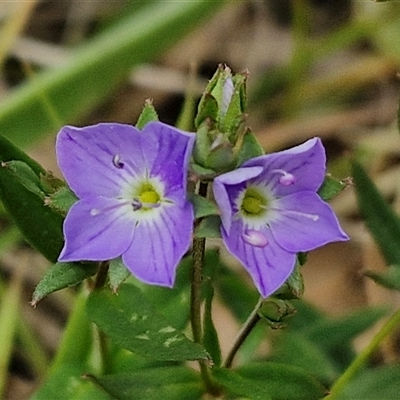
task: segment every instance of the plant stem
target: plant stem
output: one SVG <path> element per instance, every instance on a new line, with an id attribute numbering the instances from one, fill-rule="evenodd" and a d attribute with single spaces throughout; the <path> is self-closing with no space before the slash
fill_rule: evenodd
<path id="1" fill-rule="evenodd" d="M 332 387 L 329 395 L 324 399 L 328 400 L 332 400 L 337 398 L 351 379 L 364 367 L 368 359 L 374 351 L 376 351 L 379 346 L 385 338 L 393 332 L 400 324 L 400 309 L 388 319 L 384 325 L 371 341 L 367 347 L 360 352 L 340 378 L 335 383 Z"/>
<path id="2" fill-rule="evenodd" d="M 231 367 L 232 363 L 237 352 L 248 336 L 256 325 L 260 319 L 259 314 L 258 316 L 258 311 L 262 303 L 263 299 L 261 296 L 256 305 L 246 321 L 240 330 L 237 336 L 234 341 L 234 343 L 223 364 L 224 367 L 229 368 Z"/>
<path id="3" fill-rule="evenodd" d="M 104 285 L 106 281 L 109 268 L 110 264 L 109 260 L 105 261 L 101 261 L 99 264 L 99 267 L 95 278 L 94 285 L 93 289 L 98 289 L 104 286 Z"/>
<path id="4" fill-rule="evenodd" d="M 202 344 L 203 334 L 201 309 L 202 299 L 202 272 L 206 241 L 205 238 L 195 238 L 193 241 L 193 261 L 191 285 L 191 300 L 190 304 L 192 332 L 194 341 L 199 344 Z M 198 360 L 202 378 L 208 393 L 218 395 L 220 391 L 216 384 L 213 381 L 208 364 L 205 360 Z M 198 189 L 198 194 L 204 197 L 207 197 L 208 184 L 201 182 Z M 196 220 L 197 225 L 201 220 Z"/>

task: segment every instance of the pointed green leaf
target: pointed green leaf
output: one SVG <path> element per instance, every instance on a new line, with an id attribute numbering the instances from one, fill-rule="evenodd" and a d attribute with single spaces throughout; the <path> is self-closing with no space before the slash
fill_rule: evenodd
<path id="1" fill-rule="evenodd" d="M 214 203 L 202 196 L 194 194 L 195 193 L 190 193 L 189 196 L 189 201 L 192 203 L 194 210 L 196 220 L 198 218 L 202 218 L 211 215 L 218 215 L 219 211 L 217 207 Z"/>
<path id="2" fill-rule="evenodd" d="M 105 289 L 94 291 L 89 297 L 87 308 L 91 320 L 97 324 L 100 329 L 119 345 L 140 355 L 157 360 L 183 361 L 188 360 L 209 359 L 208 355 L 204 349 L 191 341 L 179 331 L 174 328 L 162 315 L 157 313 L 145 295 L 135 286 L 128 284 L 122 284 L 117 296 Z"/>
<path id="3" fill-rule="evenodd" d="M 397 265 L 393 266 L 389 266 L 387 270 L 383 273 L 379 273 L 372 271 L 367 271 L 363 274 L 369 277 L 377 283 L 389 289 L 400 291 L 400 267 Z"/>
<path id="4" fill-rule="evenodd" d="M 45 205 L 42 197 L 25 186 L 14 172 L 5 164 L 0 167 L 0 198 L 4 206 L 29 243 L 51 261 L 55 262 L 59 255 L 64 242 L 62 230 L 63 217 Z"/>
<path id="5" fill-rule="evenodd" d="M 121 374 L 98 376 L 89 376 L 93 381 L 101 387 L 114 398 L 118 400 L 131 400 L 135 399 L 146 400 L 164 399 L 169 400 L 189 400 L 200 399 L 204 391 L 200 382 L 199 375 L 189 368 L 181 366 L 173 366 L 169 367 L 149 368 L 142 370 Z"/>
<path id="6" fill-rule="evenodd" d="M 51 293 L 63 289 L 67 287 L 74 286 L 80 283 L 84 280 L 94 275 L 97 270 L 97 264 L 94 263 L 90 264 L 85 264 L 73 262 L 62 263 L 64 262 L 58 262 L 51 266 L 46 272 L 44 276 L 36 287 L 32 296 L 31 304 L 35 305 L 42 299 Z"/>
<path id="7" fill-rule="evenodd" d="M 225 387 L 229 394 L 236 396 L 240 396 L 254 400 L 264 400 L 268 399 L 281 400 L 297 400 L 301 399 L 314 400 L 321 399 L 325 393 L 324 389 L 320 383 L 301 368 L 282 364 L 269 362 L 270 363 L 253 363 L 235 370 L 221 369 L 213 369 L 213 375 L 217 381 Z"/>
<path id="8" fill-rule="evenodd" d="M 360 211 L 365 221 L 367 226 L 378 245 L 387 263 L 391 265 L 400 265 L 400 220 L 383 198 L 374 184 L 360 164 L 353 163 L 352 173 L 354 179 L 358 203 Z"/>
<path id="9" fill-rule="evenodd" d="M 158 115 L 153 105 L 151 100 L 146 100 L 145 104 L 140 115 L 136 124 L 136 127 L 141 130 L 150 122 L 159 120 Z"/>

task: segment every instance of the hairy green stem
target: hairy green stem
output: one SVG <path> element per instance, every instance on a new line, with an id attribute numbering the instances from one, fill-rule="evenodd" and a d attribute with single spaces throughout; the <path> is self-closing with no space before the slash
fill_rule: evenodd
<path id="1" fill-rule="evenodd" d="M 367 347 L 361 351 L 341 377 L 338 379 L 332 387 L 329 395 L 325 399 L 334 400 L 340 395 L 348 383 L 365 365 L 370 356 L 376 351 L 386 337 L 393 333 L 400 324 L 400 309 L 388 319 L 384 325 L 371 341 Z"/>
<path id="2" fill-rule="evenodd" d="M 253 329 L 260 320 L 260 316 L 258 315 L 258 311 L 262 303 L 263 299 L 261 296 L 256 305 L 246 321 L 240 330 L 237 336 L 234 341 L 233 345 L 224 362 L 223 361 L 223 366 L 227 368 L 231 367 L 235 356 L 239 349 Z"/>

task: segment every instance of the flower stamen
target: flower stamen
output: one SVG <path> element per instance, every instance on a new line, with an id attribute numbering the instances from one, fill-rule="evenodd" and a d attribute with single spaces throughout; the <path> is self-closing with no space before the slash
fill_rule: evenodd
<path id="1" fill-rule="evenodd" d="M 293 174 L 287 172 L 287 171 L 280 169 L 276 169 L 272 170 L 273 173 L 277 173 L 282 175 L 279 179 L 279 183 L 284 186 L 289 186 L 295 183 L 296 179 Z"/>
<path id="2" fill-rule="evenodd" d="M 121 158 L 120 154 L 115 154 L 113 157 L 112 161 L 114 166 L 119 169 L 123 168 L 125 163 L 121 162 Z"/>
<path id="3" fill-rule="evenodd" d="M 265 234 L 257 230 L 247 229 L 241 235 L 243 240 L 247 243 L 256 247 L 264 247 L 268 244 L 268 240 Z"/>

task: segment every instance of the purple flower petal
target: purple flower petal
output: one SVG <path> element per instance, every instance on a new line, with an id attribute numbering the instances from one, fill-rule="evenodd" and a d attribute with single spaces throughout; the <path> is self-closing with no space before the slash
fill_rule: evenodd
<path id="1" fill-rule="evenodd" d="M 304 191 L 283 197 L 274 201 L 274 208 L 279 209 L 278 217 L 270 222 L 270 227 L 277 243 L 286 250 L 292 252 L 308 251 L 334 241 L 345 241 L 349 239 L 345 232 L 342 230 L 334 213 L 329 205 L 321 200 L 317 194 L 309 191 Z"/>
<path id="2" fill-rule="evenodd" d="M 135 176 L 142 175 L 149 166 L 147 162 L 149 158 L 153 158 L 152 154 L 155 150 L 155 137 L 144 138 L 143 133 L 129 125 L 110 123 L 105 123 L 83 128 L 77 128 L 68 126 L 63 128 L 58 135 L 56 147 L 59 166 L 67 182 L 73 191 L 81 198 L 98 195 L 112 198 L 120 196 L 123 183 L 131 182 Z M 141 149 L 146 147 L 146 153 Z"/>
<path id="3" fill-rule="evenodd" d="M 188 163 L 191 155 L 195 140 L 195 134 L 184 132 L 160 122 L 151 122 L 144 127 L 143 134 L 156 143 L 156 150 L 153 154 L 153 157 L 147 161 L 151 167 L 149 171 L 151 176 L 158 176 L 164 184 L 166 188 L 165 196 L 169 199 L 180 205 L 184 204 L 186 200 L 186 180 L 187 172 L 185 167 Z"/>
<path id="4" fill-rule="evenodd" d="M 98 197 L 80 200 L 73 205 L 69 211 L 64 223 L 64 228 L 65 244 L 58 261 L 75 261 L 88 260 L 97 261 L 106 260 L 118 257 L 127 249 L 131 242 L 133 234 L 135 221 L 133 217 L 132 207 L 129 205 L 123 205 L 119 200 Z"/>
<path id="5" fill-rule="evenodd" d="M 241 262 L 252 278 L 258 290 L 263 297 L 267 297 L 277 290 L 286 280 L 292 272 L 296 261 L 296 255 L 285 250 L 278 245 L 268 230 L 262 231 L 268 237 L 268 244 L 263 247 L 257 247 L 245 242 L 242 237 L 241 233 L 244 229 L 241 221 L 234 221 L 231 227 L 231 234 L 227 235 L 226 231 L 223 228 L 221 231 L 224 242 L 229 252 L 237 258 Z"/>
<path id="6" fill-rule="evenodd" d="M 270 190 L 277 196 L 283 196 L 303 190 L 317 191 L 321 185 L 325 177 L 326 161 L 325 150 L 319 138 L 315 138 L 309 140 L 303 144 L 284 151 L 270 154 L 254 158 L 245 162 L 242 167 L 247 167 L 262 166 L 264 171 L 254 183 L 267 182 Z M 294 179 L 293 184 L 286 184 L 280 178 L 285 178 L 284 172 L 292 175 Z"/>
<path id="7" fill-rule="evenodd" d="M 183 208 L 176 206 L 166 206 L 161 211 L 158 217 L 153 220 L 144 220 L 136 227 L 131 245 L 123 255 L 123 261 L 129 270 L 138 278 L 142 281 L 148 283 L 171 287 L 175 279 L 176 269 L 181 259 L 190 247 L 192 235 L 194 215 L 191 204 L 186 204 Z"/>

